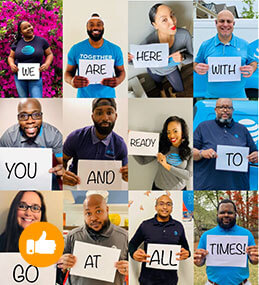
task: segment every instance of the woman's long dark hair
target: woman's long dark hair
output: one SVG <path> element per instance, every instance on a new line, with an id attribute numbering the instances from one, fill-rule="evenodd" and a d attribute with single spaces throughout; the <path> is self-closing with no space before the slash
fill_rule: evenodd
<path id="1" fill-rule="evenodd" d="M 155 18 L 157 11 L 158 7 L 164 4 L 161 3 L 158 3 L 154 5 L 150 8 L 149 14 L 149 18 L 152 25 L 153 22 L 155 22 Z"/>
<path id="2" fill-rule="evenodd" d="M 17 27 L 17 32 L 15 38 L 14 44 L 16 44 L 16 46 L 18 42 L 22 39 L 21 26 L 22 23 L 25 22 L 24 19 L 23 21 L 19 21 Z"/>
<path id="3" fill-rule="evenodd" d="M 179 147 L 179 155 L 181 159 L 182 160 L 186 160 L 191 154 L 191 150 L 189 146 L 189 141 L 188 128 L 186 123 L 183 119 L 178 117 L 179 116 L 172 116 L 168 118 L 167 119 L 163 126 L 162 132 L 160 134 L 159 148 L 159 152 L 163 153 L 165 155 L 169 151 L 172 144 L 168 138 L 167 130 L 169 122 L 177 122 L 181 124 L 182 134 L 182 141 Z"/>
<path id="4" fill-rule="evenodd" d="M 46 216 L 46 208 L 45 204 L 44 199 L 41 193 L 37 191 L 19 191 L 13 200 L 10 207 L 7 220 L 5 229 L 3 235 L 4 233 L 6 244 L 4 252 L 15 252 L 19 251 L 18 248 L 18 244 L 20 236 L 23 230 L 23 228 L 19 226 L 17 219 L 17 213 L 18 205 L 22 198 L 25 192 L 32 192 L 36 193 L 39 197 L 41 201 L 41 221 L 47 221 Z"/>

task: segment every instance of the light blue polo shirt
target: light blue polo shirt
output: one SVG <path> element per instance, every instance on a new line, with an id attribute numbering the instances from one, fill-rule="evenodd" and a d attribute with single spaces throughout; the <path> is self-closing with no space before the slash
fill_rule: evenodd
<path id="1" fill-rule="evenodd" d="M 249 278 L 249 274 L 248 261 L 247 266 L 243 268 L 239 267 L 233 267 L 207 266 L 206 269 L 207 276 L 209 280 L 218 284 L 236 285 L 241 283 L 245 279 Z M 227 230 L 222 228 L 219 225 L 214 228 L 205 232 L 201 237 L 199 242 L 198 249 L 206 249 L 207 239 L 207 235 L 225 235 L 244 236 L 248 236 L 248 246 L 255 245 L 254 237 L 250 231 L 244 228 L 237 225 L 233 226 L 232 228 Z"/>
<path id="2" fill-rule="evenodd" d="M 70 50 L 68 54 L 68 64 L 79 67 L 79 59 L 86 59 L 91 60 L 95 59 L 97 60 L 110 59 L 114 59 L 114 66 L 123 66 L 123 57 L 121 49 L 116 45 L 104 39 L 103 45 L 99 48 L 95 48 L 91 46 L 88 39 L 85 40 L 74 45 Z M 115 98 L 115 89 L 111 87 L 98 84 L 91 84 L 86 87 L 78 88 L 77 95 L 78 98 Z"/>
<path id="3" fill-rule="evenodd" d="M 196 63 L 204 63 L 208 64 L 208 57 L 241 57 L 241 66 L 247 65 L 256 60 L 253 55 L 249 47 L 248 42 L 235 36 L 232 33 L 232 38 L 230 42 L 224 45 L 219 39 L 217 34 L 216 36 L 208 40 L 203 42 L 199 49 L 197 56 L 195 60 Z M 207 77 L 207 98 L 226 98 L 224 97 L 233 98 L 246 98 L 245 89 L 246 78 L 241 75 L 241 81 L 229 82 L 208 82 L 208 72 L 205 76 Z"/>

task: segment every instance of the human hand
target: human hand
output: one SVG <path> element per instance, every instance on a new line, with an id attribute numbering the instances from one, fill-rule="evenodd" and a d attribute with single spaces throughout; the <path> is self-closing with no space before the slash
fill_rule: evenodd
<path id="1" fill-rule="evenodd" d="M 128 270 L 129 266 L 128 265 L 128 261 L 126 260 L 121 260 L 115 263 L 115 267 L 116 267 L 120 274 L 124 275 L 128 275 Z"/>
<path id="2" fill-rule="evenodd" d="M 250 65 L 243 65 L 245 66 L 241 66 L 240 69 L 241 73 L 243 77 L 247 78 L 251 77 L 254 71 L 254 68 Z"/>
<path id="3" fill-rule="evenodd" d="M 74 255 L 70 254 L 64 254 L 64 256 L 63 254 L 59 260 L 58 259 L 57 266 L 58 268 L 62 269 L 63 272 L 69 268 L 71 268 L 75 265 L 76 261 L 76 257 Z"/>
<path id="4" fill-rule="evenodd" d="M 119 85 L 119 81 L 117 77 L 112 77 L 110 78 L 106 78 L 102 79 L 101 84 L 105 86 L 108 86 L 114 88 L 118 86 Z"/>
<path id="5" fill-rule="evenodd" d="M 194 264 L 197 266 L 202 266 L 204 263 L 206 256 L 208 253 L 208 251 L 204 249 L 196 249 L 194 253 Z"/>
<path id="6" fill-rule="evenodd" d="M 203 158 L 207 159 L 216 158 L 218 157 L 216 152 L 211 148 L 209 149 L 200 151 L 202 152 L 200 153 Z"/>
<path id="7" fill-rule="evenodd" d="M 150 261 L 146 259 L 150 257 L 150 255 L 147 255 L 143 249 L 139 249 L 135 251 L 133 255 L 133 259 L 139 262 L 148 262 Z"/>
<path id="8" fill-rule="evenodd" d="M 76 88 L 80 88 L 87 87 L 89 85 L 89 81 L 86 77 L 80 76 L 74 76 L 71 81 L 71 83 L 72 87 Z"/>
<path id="9" fill-rule="evenodd" d="M 258 264 L 259 260 L 259 253 L 258 246 L 254 245 L 255 246 L 248 246 L 246 249 L 246 251 L 252 264 Z"/>
<path id="10" fill-rule="evenodd" d="M 254 163 L 258 163 L 258 151 L 253 151 L 255 152 L 250 153 L 247 157 L 249 161 L 249 162 Z"/>
<path id="11" fill-rule="evenodd" d="M 189 256 L 189 251 L 183 248 L 181 248 L 180 252 L 175 254 L 178 256 L 179 254 L 179 258 L 176 258 L 176 260 L 180 260 L 178 261 L 183 260 L 184 260 L 188 258 Z"/>
<path id="12" fill-rule="evenodd" d="M 158 153 L 157 156 L 157 160 L 163 167 L 169 171 L 170 171 L 171 167 L 171 165 L 167 163 L 166 158 L 166 156 L 161 153 Z"/>
<path id="13" fill-rule="evenodd" d="M 204 63 L 197 63 L 199 64 L 194 64 L 194 68 L 195 72 L 199 74 L 200 75 L 205 75 L 207 73 L 209 69 L 209 65 Z"/>
<path id="14" fill-rule="evenodd" d="M 41 65 L 39 71 L 40 69 L 40 73 L 41 72 L 48 70 L 48 69 L 50 65 L 45 63 Z"/>
<path id="15" fill-rule="evenodd" d="M 69 185 L 70 186 L 74 186 L 81 183 L 80 177 L 73 173 L 74 172 L 68 171 L 64 171 L 63 176 L 63 184 Z"/>
<path id="16" fill-rule="evenodd" d="M 128 51 L 128 62 L 131 62 L 133 60 L 134 56 L 130 53 Z"/>
<path id="17" fill-rule="evenodd" d="M 54 167 L 50 169 L 49 168 L 49 173 L 53 173 L 58 176 L 62 176 L 65 170 L 63 167 L 63 164 L 59 164 Z"/>
<path id="18" fill-rule="evenodd" d="M 122 174 L 122 179 L 127 182 L 128 182 L 128 165 L 124 165 L 126 166 L 121 167 L 119 172 Z"/>
<path id="19" fill-rule="evenodd" d="M 183 61 L 183 57 L 181 53 L 178 51 L 176 52 L 175 52 L 170 55 L 169 54 L 169 58 L 173 58 L 174 62 L 178 62 L 179 63 Z"/>
<path id="20" fill-rule="evenodd" d="M 13 73 L 17 73 L 18 71 L 18 66 L 16 64 L 12 63 L 10 65 L 11 70 Z"/>

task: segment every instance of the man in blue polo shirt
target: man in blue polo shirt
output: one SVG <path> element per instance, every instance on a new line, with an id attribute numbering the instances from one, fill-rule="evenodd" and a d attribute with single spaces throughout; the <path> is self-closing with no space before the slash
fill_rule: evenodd
<path id="1" fill-rule="evenodd" d="M 258 264 L 259 258 L 258 246 L 256 246 L 254 238 L 250 231 L 240 226 L 236 225 L 236 216 L 237 212 L 235 204 L 230 200 L 226 199 L 221 201 L 218 205 L 217 210 L 217 218 L 218 226 L 203 233 L 200 239 L 198 247 L 194 254 L 194 262 L 196 266 L 203 266 L 206 261 L 206 256 L 208 255 L 207 244 L 207 237 L 211 235 L 224 236 L 248 236 L 248 245 L 246 248 L 246 252 L 248 256 L 250 263 L 254 264 Z M 206 269 L 208 281 L 205 285 L 252 285 L 248 279 L 249 277 L 249 273 L 248 262 L 246 267 L 222 266 L 207 266 Z"/>
<path id="2" fill-rule="evenodd" d="M 249 190 L 249 167 L 247 172 L 216 170 L 217 146 L 222 145 L 249 147 L 249 152 L 248 159 L 250 163 L 258 163 L 258 152 L 255 143 L 246 127 L 234 121 L 232 117 L 233 110 L 232 100 L 227 98 L 221 98 L 217 100 L 215 110 L 217 119 L 201 122 L 195 130 L 194 135 L 194 147 L 193 151 L 194 167 L 194 190 Z"/>
<path id="3" fill-rule="evenodd" d="M 123 62 L 123 56 L 120 47 L 104 39 L 103 40 L 104 26 L 104 20 L 97 14 L 92 14 L 91 18 L 87 22 L 87 32 L 90 38 L 74 45 L 70 50 L 68 54 L 68 62 L 65 74 L 65 81 L 75 88 L 78 88 L 77 97 L 80 98 L 112 98 L 116 97 L 114 88 L 120 84 L 125 78 L 125 72 Z M 76 72 L 79 67 L 79 60 L 114 60 L 114 66 L 115 76 L 110 78 L 104 78 L 99 84 L 91 84 L 87 77 L 76 75 Z"/>
<path id="4" fill-rule="evenodd" d="M 172 211 L 173 203 L 171 199 L 168 195 L 163 195 L 157 198 L 155 208 L 157 213 L 154 218 L 142 222 L 141 224 L 132 238 L 129 243 L 129 251 L 130 255 L 135 261 L 142 262 L 142 267 L 139 279 L 140 285 L 176 285 L 178 281 L 177 270 L 167 270 L 147 268 L 146 265 L 150 256 L 146 254 L 147 250 L 147 246 L 149 243 L 181 245 L 181 251 L 175 255 L 179 256 L 178 260 L 186 260 L 190 255 L 189 246 L 185 236 L 185 232 L 183 226 L 179 221 L 172 219 L 171 215 Z M 142 243 L 144 241 L 144 249 L 138 248 Z"/>
<path id="5" fill-rule="evenodd" d="M 200 47 L 194 63 L 194 69 L 196 73 L 206 76 L 209 69 L 208 60 L 209 57 L 241 57 L 241 65 L 240 69 L 241 73 L 241 81 L 229 82 L 207 82 L 207 98 L 219 98 L 227 95 L 230 98 L 246 98 L 245 90 L 244 87 L 246 78 L 251 77 L 253 73 L 257 68 L 256 60 L 249 49 L 249 44 L 244 40 L 237 37 L 233 34 L 234 25 L 235 23 L 233 14 L 227 10 L 223 10 L 218 14 L 216 22 L 217 32 L 218 32 L 216 36 L 202 43 Z"/>
<path id="6" fill-rule="evenodd" d="M 122 137 L 112 131 L 117 118 L 116 107 L 116 101 L 112 98 L 99 98 L 92 101 L 92 119 L 94 123 L 94 126 L 89 126 L 73 131 L 67 138 L 63 147 L 63 159 L 64 169 L 67 170 L 67 164 L 70 159 L 73 159 L 68 171 L 65 171 L 63 177 L 63 184 L 74 186 L 80 183 L 80 178 L 77 174 L 78 162 L 79 159 L 100 160 L 122 160 L 122 166 L 120 170 L 123 180 L 128 181 L 128 168 L 127 147 Z"/>

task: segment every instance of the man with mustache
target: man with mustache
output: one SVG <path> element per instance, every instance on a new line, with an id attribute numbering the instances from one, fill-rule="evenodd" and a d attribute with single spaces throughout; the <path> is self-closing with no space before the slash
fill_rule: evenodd
<path id="1" fill-rule="evenodd" d="M 114 88 L 118 86 L 125 78 L 125 73 L 121 48 L 103 38 L 104 28 L 104 21 L 99 15 L 94 13 L 87 22 L 87 32 L 90 38 L 74 45 L 70 50 L 68 54 L 68 62 L 65 74 L 65 81 L 75 88 L 78 88 L 77 97 L 80 98 L 112 98 L 116 97 Z M 75 74 L 79 66 L 79 59 L 91 60 L 114 60 L 114 66 L 115 76 L 111 78 L 104 78 L 99 84 L 88 84 L 90 83 L 87 77 L 79 76 Z"/>
<path id="2" fill-rule="evenodd" d="M 237 212 L 236 207 L 232 200 L 224 199 L 218 204 L 217 211 L 217 219 L 218 225 L 214 228 L 209 230 L 202 234 L 199 243 L 198 247 L 195 251 L 194 256 L 194 262 L 196 266 L 202 266 L 205 264 L 207 253 L 208 255 L 207 246 L 207 237 L 210 235 L 220 235 L 224 236 L 228 235 L 233 236 L 248 236 L 248 246 L 246 247 L 246 251 L 249 260 L 251 264 L 258 264 L 259 258 L 258 246 L 256 246 L 254 238 L 250 231 L 240 226 L 236 225 L 236 218 Z M 206 269 L 208 280 L 205 285 L 226 285 L 224 284 L 233 285 L 252 285 L 248 279 L 249 273 L 248 262 L 245 268 L 241 267 L 227 266 L 207 266 Z"/>
<path id="3" fill-rule="evenodd" d="M 109 284 L 119 285 L 123 284 L 124 275 L 128 275 L 128 235 L 126 230 L 111 223 L 108 216 L 109 212 L 109 209 L 103 196 L 99 194 L 90 193 L 85 200 L 83 204 L 85 225 L 71 230 L 66 237 L 65 244 L 64 255 L 59 259 L 58 266 L 64 274 L 68 268 L 72 268 L 77 261 L 76 257 L 72 254 L 73 252 L 75 241 L 79 241 L 87 243 L 116 248 L 121 250 L 119 261 L 114 265 L 117 269 L 114 282 Z M 70 275 L 70 285 L 96 285 L 107 284 L 107 282 L 89 278 L 74 276 Z"/>
<path id="4" fill-rule="evenodd" d="M 232 117 L 234 108 L 233 107 L 232 100 L 228 98 L 221 98 L 216 101 L 215 114 L 216 112 L 216 119 L 202 122 L 197 127 L 194 132 L 194 147 L 193 151 L 194 167 L 194 190 L 249 190 L 249 172 L 228 171 L 222 170 L 216 170 L 217 145 L 224 145 L 245 147 L 249 147 L 249 152 L 248 159 L 250 163 L 258 163 L 258 152 L 255 143 L 248 130 L 245 126 L 234 121 Z"/>
<path id="5" fill-rule="evenodd" d="M 116 107 L 116 101 L 112 98 L 95 98 L 92 103 L 92 119 L 95 125 L 85 127 L 74 131 L 68 136 L 64 144 L 63 151 L 63 159 L 64 169 L 66 170 L 68 161 L 72 158 L 74 159 L 69 167 L 69 171 L 64 171 L 63 179 L 63 183 L 67 185 L 74 186 L 80 183 L 80 178 L 77 174 L 78 159 L 87 159 L 91 160 L 95 159 L 100 160 L 122 160 L 122 166 L 120 170 L 123 180 L 128 181 L 128 168 L 127 147 L 122 137 L 112 131 L 117 118 Z"/>
<path id="6" fill-rule="evenodd" d="M 47 148 L 51 148 L 55 157 L 55 166 L 48 171 L 58 176 L 60 176 L 63 174 L 62 151 L 62 135 L 57 128 L 47 123 L 42 120 L 43 116 L 41 104 L 38 99 L 32 98 L 27 98 L 20 101 L 18 105 L 18 123 L 14 125 L 7 129 L 0 139 L 0 147 L 6 147 Z M 52 190 L 59 190 L 60 187 L 58 185 L 55 176 L 53 176 L 52 185 Z"/>
<path id="7" fill-rule="evenodd" d="M 240 69 L 241 73 L 241 81 L 231 82 L 207 82 L 207 94 L 206 98 L 216 98 L 223 97 L 227 89 L 228 98 L 246 98 L 245 88 L 246 78 L 251 77 L 254 72 L 257 68 L 257 63 L 255 58 L 249 48 L 248 42 L 234 35 L 233 32 L 235 23 L 233 14 L 229 10 L 224 10 L 218 13 L 216 21 L 217 35 L 206 41 L 204 41 L 200 47 L 194 63 L 194 71 L 200 75 L 206 75 L 209 69 L 208 60 L 209 57 L 241 57 L 241 65 Z"/>

